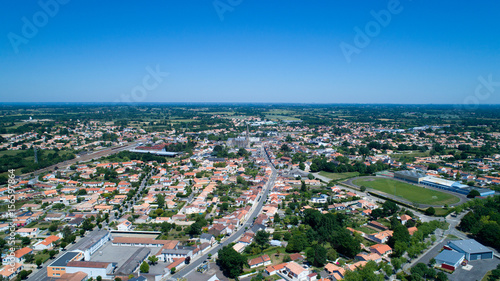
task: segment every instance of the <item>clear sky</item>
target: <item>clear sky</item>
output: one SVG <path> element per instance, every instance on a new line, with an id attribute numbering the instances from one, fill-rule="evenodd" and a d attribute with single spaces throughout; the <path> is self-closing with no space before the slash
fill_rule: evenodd
<path id="1" fill-rule="evenodd" d="M 224 0 L 140 1 L 48 0 L 34 1 L 2 1 L 0 33 L 0 102 L 267 102 L 308 103 L 469 103 L 500 104 L 500 1 L 427 1 L 287 0 Z"/>

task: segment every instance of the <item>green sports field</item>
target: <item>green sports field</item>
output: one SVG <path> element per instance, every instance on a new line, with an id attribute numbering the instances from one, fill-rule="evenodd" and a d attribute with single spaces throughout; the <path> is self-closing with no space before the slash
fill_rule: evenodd
<path id="1" fill-rule="evenodd" d="M 460 199 L 454 195 L 430 189 L 425 188 L 391 179 L 383 178 L 376 179 L 372 178 L 361 178 L 353 181 L 354 184 L 358 186 L 363 186 L 375 189 L 382 192 L 400 197 L 408 201 L 420 204 L 439 205 L 459 203 Z"/>

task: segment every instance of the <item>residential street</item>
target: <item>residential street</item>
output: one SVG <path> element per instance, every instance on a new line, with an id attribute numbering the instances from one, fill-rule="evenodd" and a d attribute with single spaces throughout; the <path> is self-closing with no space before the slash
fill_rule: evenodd
<path id="1" fill-rule="evenodd" d="M 253 211 L 246 221 L 237 231 L 227 238 L 220 244 L 216 246 L 208 252 L 201 256 L 191 261 L 191 263 L 173 275 L 169 280 L 176 280 L 176 278 L 184 277 L 204 262 L 208 257 L 208 255 L 215 256 L 216 254 L 222 247 L 234 242 L 241 237 L 246 230 L 246 227 L 250 228 L 254 220 L 260 212 L 264 204 L 271 189 L 274 185 L 277 176 L 277 172 L 274 168 L 270 163 L 268 158 L 266 157 L 269 164 L 272 168 L 272 174 L 269 180 L 265 185 L 261 197 Z"/>

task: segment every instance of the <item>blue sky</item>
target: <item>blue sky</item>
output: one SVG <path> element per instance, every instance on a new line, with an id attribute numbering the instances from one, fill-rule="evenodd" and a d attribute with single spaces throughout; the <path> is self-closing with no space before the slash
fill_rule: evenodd
<path id="1" fill-rule="evenodd" d="M 496 1 L 364 1 L 297 1 L 231 0 L 135 1 L 49 0 L 33 1 L 18 0 L 2 2 L 0 33 L 0 102 L 240 102 L 345 103 L 469 103 L 500 104 L 500 16 L 500 2 Z M 368 30 L 370 43 L 365 46 L 355 43 L 356 27 L 364 31 L 367 26 L 375 29 Z M 379 14 L 382 10 L 391 17 L 383 26 L 375 21 L 372 11 Z M 346 59 L 340 44 L 348 44 L 358 50 Z M 150 71 L 160 71 L 161 76 L 152 77 Z M 492 81 L 488 87 L 479 78 Z M 43 3 L 51 4 L 47 13 Z M 28 30 L 32 23 L 37 30 Z"/>

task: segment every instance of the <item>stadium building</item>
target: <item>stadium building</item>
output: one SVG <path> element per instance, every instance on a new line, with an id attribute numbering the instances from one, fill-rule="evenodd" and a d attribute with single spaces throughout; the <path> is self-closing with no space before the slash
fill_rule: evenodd
<path id="1" fill-rule="evenodd" d="M 447 180 L 431 176 L 428 176 L 420 180 L 421 184 L 429 186 L 436 188 L 450 191 L 466 195 L 472 190 L 477 190 L 481 196 L 485 196 L 494 195 L 495 191 L 493 190 L 481 188 L 474 188 L 456 181 Z"/>
<path id="2" fill-rule="evenodd" d="M 395 178 L 411 182 L 416 183 L 420 183 L 422 179 L 423 179 L 427 176 L 425 174 L 418 172 L 414 171 L 405 170 L 401 171 L 398 171 L 394 172 L 394 178 Z"/>

